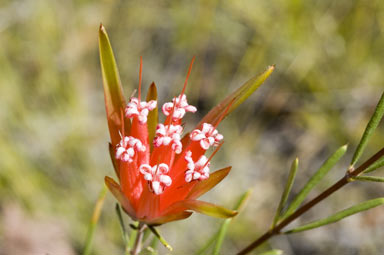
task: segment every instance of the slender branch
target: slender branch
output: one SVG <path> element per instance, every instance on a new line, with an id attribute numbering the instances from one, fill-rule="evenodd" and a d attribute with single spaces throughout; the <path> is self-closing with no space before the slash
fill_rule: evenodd
<path id="1" fill-rule="evenodd" d="M 239 252 L 238 255 L 243 255 L 248 253 L 272 237 L 272 236 L 280 234 L 280 231 L 286 226 L 303 214 L 320 202 L 344 186 L 350 182 L 353 181 L 351 177 L 356 177 L 366 169 L 372 164 L 383 156 L 384 156 L 384 148 L 383 148 L 366 161 L 356 169 L 351 168 L 347 172 L 345 176 L 343 177 L 333 185 L 313 199 L 308 202 L 302 206 L 297 210 L 274 227 L 265 233 L 252 243 L 244 249 Z"/>
<path id="2" fill-rule="evenodd" d="M 138 255 L 140 253 L 142 240 L 143 238 L 144 231 L 146 227 L 146 225 L 144 223 L 140 222 L 138 228 L 136 237 L 135 242 L 135 243 L 131 252 L 131 255 Z"/>

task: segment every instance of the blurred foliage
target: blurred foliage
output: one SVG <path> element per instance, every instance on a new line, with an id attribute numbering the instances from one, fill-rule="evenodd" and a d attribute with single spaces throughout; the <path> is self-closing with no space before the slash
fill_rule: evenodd
<path id="1" fill-rule="evenodd" d="M 383 89 L 384 43 L 384 1 L 319 0 L 315 1 L 251 0 L 166 1 L 162 0 L 135 1 L 45 0 L 1 0 L 0 5 L 0 189 L 1 228 L 8 219 L 4 215 L 10 205 L 17 204 L 33 218 L 53 219 L 64 224 L 72 247 L 79 252 L 83 246 L 88 223 L 105 175 L 114 175 L 107 148 L 108 135 L 97 46 L 98 23 L 102 22 L 108 30 L 127 97 L 137 85 L 139 56 L 144 60 L 144 84 L 148 87 L 153 80 L 158 85 L 160 104 L 180 91 L 190 59 L 197 56 L 187 91 L 190 101 L 204 114 L 222 98 L 252 76 L 263 71 L 269 64 L 276 64 L 276 71 L 257 93 L 220 125 L 220 130 L 227 140 L 212 166 L 212 170 L 232 165 L 232 173 L 207 199 L 231 206 L 239 195 L 252 186 L 255 191 L 246 211 L 234 221 L 223 247 L 227 254 L 231 254 L 251 241 L 271 220 L 287 176 L 290 162 L 298 155 L 302 160 L 298 183 L 312 174 L 330 152 L 349 141 L 351 149 L 356 145 Z M 375 254 L 384 249 L 382 241 L 384 219 L 381 207 L 337 225 L 272 241 L 273 245 L 289 254 Z M 174 254 L 188 254 L 202 246 L 207 238 L 217 230 L 220 221 L 193 214 L 192 219 L 163 226 L 161 231 L 175 249 Z M 118 220 L 114 213 L 114 199 L 108 195 L 95 238 L 95 254 L 121 254 L 123 249 Z M 383 186 L 360 183 L 338 193 L 314 211 L 318 219 L 341 205 L 345 208 L 364 198 L 382 194 Z M 365 153 L 372 153 L 380 147 L 384 138 L 383 127 L 379 126 Z M 1 229 L 0 253 L 6 249 L 7 231 Z M 327 180 L 342 173 L 347 166 L 347 161 L 339 166 L 340 172 L 331 173 Z M 187 117 L 196 124 L 201 115 Z"/>

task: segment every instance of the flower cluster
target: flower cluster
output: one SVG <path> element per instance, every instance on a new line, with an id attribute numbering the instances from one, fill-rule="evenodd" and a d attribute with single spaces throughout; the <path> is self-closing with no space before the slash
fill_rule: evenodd
<path id="1" fill-rule="evenodd" d="M 106 98 L 113 98 L 119 100 L 120 108 L 106 102 L 108 120 L 112 142 L 110 150 L 115 169 L 120 183 L 115 182 L 112 178 L 106 177 L 105 181 L 108 187 L 119 201 L 123 208 L 133 219 L 153 225 L 186 218 L 192 214 L 191 210 L 219 217 L 232 217 L 237 213 L 206 202 L 195 200 L 218 183 L 229 173 L 230 167 L 222 169 L 211 174 L 209 168 L 211 159 L 220 147 L 223 137 L 216 129 L 218 124 L 227 112 L 223 111 L 219 121 L 203 123 L 182 137 L 183 127 L 182 120 L 186 113 L 195 113 L 198 109 L 188 103 L 185 93 L 187 79 L 180 95 L 173 98 L 171 102 L 164 103 L 161 108 L 165 118 L 164 123 L 158 123 L 158 108 L 156 87 L 154 83 L 150 86 L 146 101 L 141 101 L 141 64 L 140 66 L 140 79 L 138 93 L 138 97 L 131 97 L 127 105 L 123 102 L 121 94 L 113 95 L 106 94 Z M 208 159 L 205 154 L 211 147 L 216 147 Z M 187 80 L 190 73 L 193 60 L 188 73 Z"/>
<path id="2" fill-rule="evenodd" d="M 116 145 L 116 159 L 126 164 L 126 169 L 137 168 L 141 174 L 143 179 L 147 181 L 149 190 L 156 195 L 162 194 L 173 182 L 180 183 L 180 181 L 172 181 L 182 177 L 186 183 L 196 180 L 204 180 L 209 178 L 209 161 L 203 154 L 212 146 L 218 146 L 223 137 L 211 124 L 204 123 L 201 128 L 193 130 L 190 135 L 190 142 L 184 149 L 180 138 L 184 128 L 180 124 L 186 112 L 196 112 L 196 108 L 188 103 L 185 95 L 183 94 L 174 98 L 172 102 L 165 103 L 162 108 L 164 115 L 167 116 L 165 123 L 157 125 L 155 135 L 153 142 L 154 148 L 152 154 L 146 150 L 146 146 L 149 142 L 146 137 L 141 137 L 140 134 L 147 133 L 147 121 L 149 112 L 155 109 L 157 102 L 153 100 L 146 102 L 140 102 L 138 98 L 131 98 L 125 110 L 125 117 L 133 120 L 138 119 L 138 129 L 143 129 L 137 137 L 129 136 L 122 137 L 120 143 Z M 139 153 L 146 153 L 146 156 L 139 157 Z M 175 154 L 181 154 L 181 157 L 175 158 Z"/>

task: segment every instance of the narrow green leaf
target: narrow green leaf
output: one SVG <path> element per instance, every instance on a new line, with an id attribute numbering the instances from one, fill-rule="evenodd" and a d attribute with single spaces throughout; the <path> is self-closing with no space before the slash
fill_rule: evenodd
<path id="1" fill-rule="evenodd" d="M 152 153 L 154 147 L 153 142 L 154 136 L 155 138 L 156 129 L 158 122 L 158 104 L 155 109 L 149 112 L 147 120 L 148 131 L 150 148 Z M 152 82 L 148 90 L 146 101 L 154 100 L 157 101 L 157 90 L 156 86 L 154 82 Z"/>
<path id="2" fill-rule="evenodd" d="M 131 216 L 131 218 L 135 219 L 136 218 L 134 210 L 128 198 L 126 198 L 126 197 L 121 189 L 120 185 L 117 183 L 111 178 L 107 176 L 106 176 L 104 180 L 105 180 L 105 183 L 110 191 L 118 201 L 121 205 L 125 212 Z"/>
<path id="3" fill-rule="evenodd" d="M 241 211 L 245 206 L 253 191 L 251 190 L 253 189 L 248 189 L 245 193 L 241 195 L 234 207 L 233 210 L 237 211 Z"/>
<path id="4" fill-rule="evenodd" d="M 360 181 L 377 182 L 384 182 L 384 177 L 370 176 L 356 176 L 358 177 L 354 177 L 351 179 Z"/>
<path id="5" fill-rule="evenodd" d="M 347 149 L 347 145 L 343 145 L 345 146 L 340 147 L 336 152 L 329 157 L 317 171 L 310 179 L 307 183 L 301 190 L 298 195 L 297 195 L 289 206 L 287 210 L 283 215 L 282 218 L 286 218 L 287 217 L 295 211 L 302 203 L 306 197 L 313 188 L 316 185 L 320 182 L 325 175 L 329 172 L 345 153 Z"/>
<path id="6" fill-rule="evenodd" d="M 173 249 L 168 243 L 153 226 L 148 226 L 148 227 L 152 232 L 165 247 L 170 251 L 174 250 Z"/>
<path id="7" fill-rule="evenodd" d="M 118 218 L 121 230 L 123 239 L 125 246 L 126 251 L 129 251 L 129 236 L 126 228 L 124 222 L 121 211 L 120 207 L 118 203 L 116 203 L 115 208 L 116 213 Z"/>
<path id="8" fill-rule="evenodd" d="M 222 224 L 216 236 L 216 243 L 213 252 L 214 255 L 219 255 L 224 239 L 228 230 L 229 225 L 231 222 L 233 218 L 227 218 Z M 240 211 L 250 196 L 252 192 L 252 190 L 249 190 L 243 194 L 237 202 L 234 208 L 235 211 Z"/>
<path id="9" fill-rule="evenodd" d="M 188 195 L 186 199 L 195 199 L 201 196 L 210 190 L 214 187 L 226 177 L 231 169 L 231 167 L 227 167 L 216 171 L 212 173 L 208 179 L 198 182 L 192 189 Z"/>
<path id="10" fill-rule="evenodd" d="M 215 235 L 211 236 L 211 238 L 194 254 L 197 255 L 202 255 L 207 254 L 208 250 L 215 242 L 217 238 L 218 232 Z"/>
<path id="11" fill-rule="evenodd" d="M 300 232 L 316 228 L 336 222 L 351 215 L 370 209 L 384 204 L 384 198 L 377 198 L 375 199 L 369 200 L 341 211 L 331 216 L 324 219 L 318 220 L 291 230 L 285 232 L 283 233 L 288 234 Z"/>
<path id="12" fill-rule="evenodd" d="M 257 254 L 260 255 L 282 255 L 283 253 L 283 251 L 278 249 L 275 249 L 271 250 Z"/>
<path id="13" fill-rule="evenodd" d="M 292 163 L 290 171 L 287 182 L 281 197 L 278 207 L 277 211 L 272 224 L 272 228 L 275 226 L 279 219 L 281 215 L 283 209 L 285 205 L 292 187 L 294 182 L 295 177 L 297 172 L 299 161 L 297 157 Z"/>
<path id="14" fill-rule="evenodd" d="M 94 234 L 101 212 L 105 199 L 107 191 L 107 189 L 106 185 L 103 185 L 103 187 L 100 193 L 96 202 L 91 220 L 88 228 L 85 245 L 84 248 L 83 255 L 87 255 L 91 254 L 92 243 Z"/>
<path id="15" fill-rule="evenodd" d="M 234 110 L 250 96 L 269 76 L 273 71 L 275 67 L 273 66 L 269 66 L 266 71 L 259 75 L 254 77 L 249 80 L 239 88 L 228 96 L 209 112 L 200 122 L 196 127 L 200 127 L 204 123 L 209 123 L 213 125 L 217 124 L 220 118 L 221 114 L 225 111 L 229 104 L 233 103 L 226 114 L 227 115 L 231 113 Z"/>
<path id="16" fill-rule="evenodd" d="M 368 123 L 366 128 L 360 141 L 354 154 L 352 158 L 351 165 L 352 166 L 354 166 L 361 156 L 371 136 L 377 127 L 381 120 L 383 116 L 384 112 L 384 93 L 383 93 L 369 122 Z"/>
<path id="17" fill-rule="evenodd" d="M 216 240 L 217 238 L 216 243 L 214 247 L 213 254 L 215 255 L 219 255 L 220 253 L 221 248 L 225 237 L 228 230 L 229 225 L 231 221 L 231 219 L 226 219 L 222 224 L 217 235 Z"/>
<path id="18" fill-rule="evenodd" d="M 380 158 L 368 167 L 364 172 L 364 173 L 368 173 L 372 172 L 377 169 L 384 166 L 384 156 Z"/>
<path id="19" fill-rule="evenodd" d="M 104 27 L 100 24 L 99 33 L 99 49 L 100 59 L 103 81 L 105 103 L 108 123 L 112 144 L 117 144 L 120 140 L 119 131 L 122 127 L 121 117 L 121 113 L 124 109 L 126 105 L 124 97 L 119 74 L 117 66 L 111 45 L 106 31 Z M 130 122 L 125 122 L 125 129 L 129 130 Z"/>

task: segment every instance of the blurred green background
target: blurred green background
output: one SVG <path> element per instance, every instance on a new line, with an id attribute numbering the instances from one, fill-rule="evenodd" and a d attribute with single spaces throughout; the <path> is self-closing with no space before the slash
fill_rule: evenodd
<path id="1" fill-rule="evenodd" d="M 105 175 L 114 176 L 108 153 L 108 135 L 98 54 L 98 28 L 101 21 L 107 28 L 117 60 L 127 98 L 138 83 L 139 56 L 143 56 L 144 89 L 154 80 L 158 86 L 160 104 L 180 92 L 191 58 L 197 56 L 187 91 L 190 103 L 198 107 L 200 113 L 186 117 L 188 122 L 195 123 L 223 97 L 254 75 L 263 71 L 269 64 L 276 64 L 276 70 L 263 86 L 245 103 L 219 126 L 227 141 L 211 166 L 212 171 L 232 164 L 233 171 L 217 188 L 205 196 L 205 200 L 232 207 L 239 196 L 250 187 L 254 191 L 246 209 L 233 221 L 222 254 L 232 254 L 248 244 L 269 227 L 287 176 L 290 163 L 297 155 L 300 159 L 300 168 L 293 192 L 298 192 L 307 179 L 330 154 L 343 144 L 349 143 L 349 153 L 315 190 L 310 197 L 327 187 L 343 174 L 368 120 L 384 88 L 384 2 L 379 0 L 365 1 L 338 0 L 294 1 L 274 0 L 139 1 L 87 0 L 48 1 L 40 0 L 0 0 L 0 254 L 78 254 L 82 250 L 88 223 Z M 380 207 L 335 224 L 308 232 L 273 238 L 269 244 L 290 254 L 379 254 L 384 251 L 384 208 Z M 187 220 L 168 224 L 159 229 L 174 248 L 173 254 L 194 254 L 219 227 L 221 220 L 195 214 Z M 354 183 L 340 191 L 305 215 L 303 221 L 320 218 L 369 198 L 383 196 L 384 186 L 378 184 Z M 108 194 L 94 241 L 94 254 L 123 254 L 123 245 L 117 218 L 114 212 L 115 199 Z M 384 137 L 382 124 L 371 141 L 363 157 L 367 157 L 382 147 Z M 160 254 L 166 254 L 166 250 L 160 247 Z"/>

